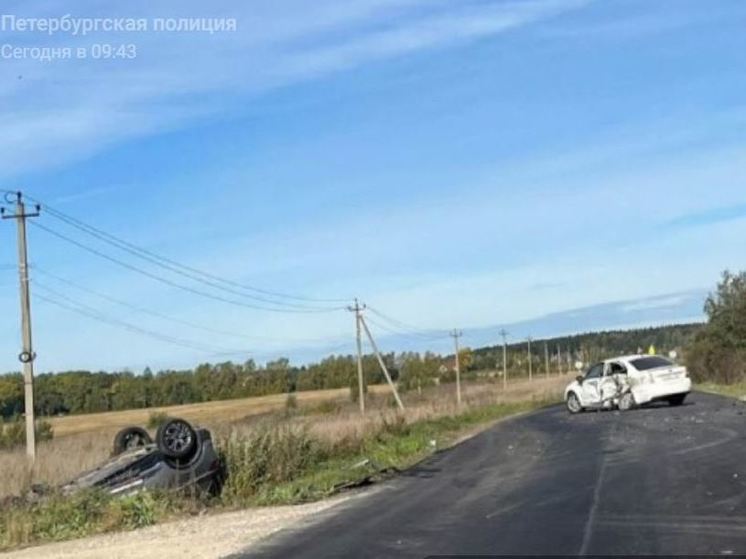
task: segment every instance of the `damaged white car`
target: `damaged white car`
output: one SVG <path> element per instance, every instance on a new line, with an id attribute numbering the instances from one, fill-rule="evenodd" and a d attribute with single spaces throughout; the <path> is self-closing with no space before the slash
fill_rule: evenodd
<path id="1" fill-rule="evenodd" d="M 565 390 L 565 401 L 569 413 L 577 413 L 587 409 L 614 409 L 627 410 L 635 406 L 655 401 L 665 400 L 671 405 L 681 405 L 691 389 L 691 381 L 685 366 L 679 366 L 667 359 L 657 355 L 632 355 L 609 359 L 591 366 L 584 375 L 579 375 Z"/>

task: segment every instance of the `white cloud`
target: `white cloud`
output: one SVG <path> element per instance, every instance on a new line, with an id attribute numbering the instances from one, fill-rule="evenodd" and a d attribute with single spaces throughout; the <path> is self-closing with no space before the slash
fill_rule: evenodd
<path id="1" fill-rule="evenodd" d="M 293 0 L 243 3 L 216 2 L 206 11 L 204 2 L 180 2 L 177 8 L 156 7 L 143 0 L 106 8 L 94 1 L 78 2 L 73 17 L 235 17 L 238 21 L 237 33 L 202 34 L 186 33 L 92 34 L 84 38 L 58 34 L 50 37 L 42 33 L 11 33 L 5 38 L 9 44 L 32 46 L 78 46 L 100 42 L 138 44 L 138 57 L 131 61 L 70 60 L 45 63 L 29 60 L 4 60 L 0 70 L 0 121 L 4 130 L 0 145 L 0 167 L 5 176 L 88 156 L 115 143 L 184 126 L 198 119 L 231 112 L 240 96 L 358 66 L 367 62 L 493 35 L 586 4 L 588 0 L 541 0 L 481 3 L 408 0 L 316 1 L 311 9 L 306 1 Z M 62 16 L 71 10 L 65 2 L 57 1 L 29 6 L 19 3 L 5 4 L 2 12 L 19 16 Z"/>

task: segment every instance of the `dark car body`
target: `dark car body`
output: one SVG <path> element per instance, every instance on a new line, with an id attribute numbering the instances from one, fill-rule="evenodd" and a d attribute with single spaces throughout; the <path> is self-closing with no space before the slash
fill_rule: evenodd
<path id="1" fill-rule="evenodd" d="M 62 492 L 68 494 L 85 489 L 102 489 L 112 495 L 123 495 L 135 493 L 144 489 L 157 490 L 169 490 L 192 489 L 202 492 L 215 493 L 219 491 L 223 480 L 223 470 L 221 461 L 214 447 L 210 432 L 205 429 L 195 429 L 193 450 L 184 458 L 174 458 L 167 455 L 160 444 L 151 442 L 134 448 L 124 450 L 96 468 L 84 473 L 61 488 Z"/>

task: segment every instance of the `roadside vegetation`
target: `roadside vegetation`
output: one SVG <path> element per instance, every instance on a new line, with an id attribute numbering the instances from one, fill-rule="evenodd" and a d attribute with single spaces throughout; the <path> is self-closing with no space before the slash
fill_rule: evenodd
<path id="1" fill-rule="evenodd" d="M 741 381 L 739 382 L 730 384 L 726 384 L 714 382 L 699 382 L 695 384 L 695 388 L 701 391 L 736 398 L 746 398 L 746 381 Z"/>
<path id="2" fill-rule="evenodd" d="M 24 419 L 19 416 L 6 420 L 0 420 L 0 450 L 4 450 L 11 449 L 25 445 L 26 439 L 26 428 Z M 51 424 L 43 419 L 35 422 L 36 441 L 47 441 L 52 439 L 54 434 Z"/>
<path id="3" fill-rule="evenodd" d="M 746 271 L 735 274 L 726 271 L 713 293 L 706 300 L 704 309 L 708 319 L 706 324 L 695 336 L 686 353 L 687 364 L 695 381 L 712 390 L 718 385 L 730 386 L 732 390 L 737 390 L 739 385 L 746 383 Z"/>
<path id="4" fill-rule="evenodd" d="M 499 383 L 471 383 L 464 386 L 464 403 L 459 409 L 455 404 L 452 384 L 429 387 L 405 393 L 406 412 L 400 412 L 393 406 L 389 394 L 369 393 L 367 414 L 362 418 L 350 398 L 287 406 L 272 413 L 231 422 L 204 424 L 213 431 L 217 446 L 225 461 L 229 475 L 220 497 L 150 493 L 115 499 L 96 492 L 86 492 L 68 498 L 58 495 L 39 501 L 24 499 L 22 495 L 30 480 L 23 476 L 23 452 L 0 453 L 0 480 L 6 495 L 0 511 L 0 549 L 73 538 L 91 534 L 141 527 L 184 515 L 254 506 L 297 503 L 320 499 L 344 489 L 382 477 L 412 465 L 438 450 L 500 418 L 558 401 L 568 376 L 513 382 L 505 392 Z M 36 481 L 57 484 L 106 457 L 111 449 L 111 433 L 86 432 L 42 443 Z"/>

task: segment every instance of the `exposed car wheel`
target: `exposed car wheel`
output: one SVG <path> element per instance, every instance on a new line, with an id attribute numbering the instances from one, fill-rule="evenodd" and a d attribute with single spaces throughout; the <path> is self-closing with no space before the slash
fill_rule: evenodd
<path id="1" fill-rule="evenodd" d="M 139 427 L 134 426 L 125 428 L 119 431 L 115 437 L 114 442 L 113 454 L 118 455 L 128 450 L 152 444 L 152 439 L 146 430 Z"/>
<path id="2" fill-rule="evenodd" d="M 566 402 L 566 406 L 568 410 L 571 414 L 575 414 L 581 412 L 583 408 L 580 401 L 578 397 L 574 392 L 569 392 Z"/>
<path id="3" fill-rule="evenodd" d="M 187 421 L 180 419 L 169 419 L 158 428 L 156 436 L 156 442 L 161 453 L 167 457 L 179 460 L 188 458 L 195 452 L 197 445 L 197 435 L 194 429 Z"/>
<path id="4" fill-rule="evenodd" d="M 677 394 L 679 395 L 672 396 L 667 399 L 669 405 L 673 406 L 677 406 L 682 405 L 686 397 L 686 394 Z"/>
<path id="5" fill-rule="evenodd" d="M 618 403 L 618 409 L 621 411 L 627 411 L 633 408 L 635 405 L 634 397 L 631 392 L 627 392 L 621 396 Z"/>

